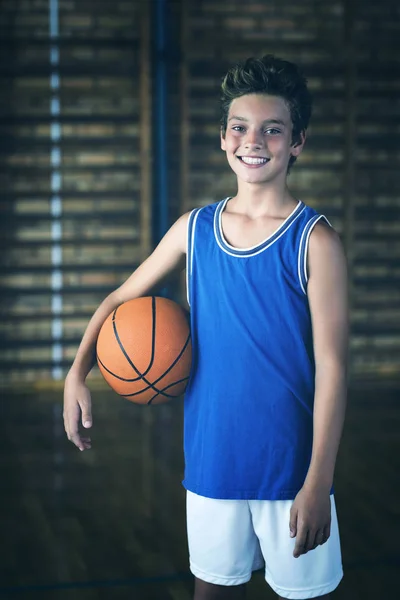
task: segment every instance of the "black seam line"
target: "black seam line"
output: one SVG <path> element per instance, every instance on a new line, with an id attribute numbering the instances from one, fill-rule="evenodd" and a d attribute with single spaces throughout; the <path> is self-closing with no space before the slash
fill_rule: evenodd
<path id="1" fill-rule="evenodd" d="M 107 369 L 103 363 L 102 364 L 105 369 L 111 374 L 122 381 L 131 382 L 135 382 L 143 378 L 150 370 L 154 362 L 155 344 L 156 321 L 155 298 L 154 296 L 151 297 L 152 303 L 152 331 L 151 354 L 150 361 L 148 366 L 145 371 L 141 373 L 134 367 L 139 376 L 139 377 L 131 379 L 126 379 L 118 376 Z M 112 321 L 114 333 L 117 339 L 120 346 L 121 347 L 120 341 L 117 333 L 115 319 L 117 310 L 119 307 L 116 308 L 113 314 Z"/>
<path id="2" fill-rule="evenodd" d="M 124 381 L 135 382 L 141 379 L 149 386 L 140 391 L 133 394 L 124 395 L 124 397 L 132 397 L 150 389 L 153 389 L 157 394 L 161 394 L 167 397 L 175 397 L 164 393 L 156 388 L 155 385 L 157 383 L 173 368 L 180 358 L 185 350 L 191 338 L 190 333 L 181 351 L 175 360 L 165 372 L 152 384 L 144 377 L 136 367 L 126 352 L 120 339 L 115 322 L 115 316 L 117 309 L 115 309 L 112 320 L 114 333 L 121 350 L 128 361 L 139 377 L 131 380 L 127 380 L 118 376 L 105 367 L 99 358 L 99 361 L 108 373 L 109 373 L 118 379 Z M 155 311 L 155 297 L 151 297 L 154 299 L 154 313 Z M 168 389 L 168 386 L 163 389 Z"/>
<path id="3" fill-rule="evenodd" d="M 177 396 L 175 396 L 164 393 L 162 390 L 159 390 L 154 386 L 169 373 L 179 360 L 183 354 L 187 347 L 191 338 L 190 333 L 181 351 L 175 360 L 165 372 L 157 379 L 152 384 L 143 377 L 143 381 L 148 384 L 148 387 L 143 389 L 139 392 L 136 392 L 132 394 L 124 394 L 124 397 L 132 397 L 138 395 L 147 390 L 151 388 L 159 394 L 163 394 L 164 396 L 173 398 Z M 162 389 L 167 389 L 172 386 L 176 384 L 171 384 Z"/>
<path id="4" fill-rule="evenodd" d="M 152 397 L 147 403 L 149 406 L 155 398 L 159 395 L 163 395 L 170 398 L 176 398 L 180 396 L 181 394 L 176 395 L 166 394 L 164 393 L 166 389 L 168 389 L 185 381 L 189 381 L 189 376 L 182 379 L 176 381 L 170 384 L 164 388 L 159 392 Z"/>
<path id="5" fill-rule="evenodd" d="M 162 393 L 157 390 L 154 386 L 171 370 L 178 361 L 184 352 L 191 338 L 190 333 L 184 346 L 180 353 L 175 360 L 165 372 L 156 380 L 151 384 L 147 379 L 143 377 L 139 377 L 135 379 L 125 379 L 115 374 L 105 366 L 97 354 L 97 360 L 106 371 L 114 377 L 119 380 L 129 382 L 136 382 L 142 379 L 148 386 L 137 392 L 130 394 L 124 394 L 124 397 L 132 397 L 138 395 L 147 390 L 152 388 L 158 393 Z M 170 386 L 168 386 L 163 389 L 166 389 Z M 163 394 L 167 396 L 169 394 Z M 170 397 L 175 397 L 174 395 Z"/>

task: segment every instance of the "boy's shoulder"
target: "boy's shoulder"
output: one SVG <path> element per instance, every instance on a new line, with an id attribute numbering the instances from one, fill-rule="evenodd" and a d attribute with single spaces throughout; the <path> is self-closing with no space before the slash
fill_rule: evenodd
<path id="1" fill-rule="evenodd" d="M 191 228 L 196 225 L 196 226 L 200 223 L 211 225 L 215 222 L 216 213 L 221 211 L 228 198 L 208 204 L 194 208 L 188 213 L 189 217 L 189 227 Z"/>
<path id="2" fill-rule="evenodd" d="M 307 225 L 311 226 L 312 231 L 323 229 L 324 230 L 329 230 L 335 232 L 334 228 L 332 224 L 326 216 L 324 212 L 302 201 L 303 209 L 301 212 L 302 221 Z"/>

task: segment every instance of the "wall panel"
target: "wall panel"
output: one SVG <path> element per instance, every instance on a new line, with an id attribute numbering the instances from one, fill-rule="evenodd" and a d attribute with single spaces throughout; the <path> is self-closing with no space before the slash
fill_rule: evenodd
<path id="1" fill-rule="evenodd" d="M 245 3 L 234 0 L 219 2 L 189 0 L 185 2 L 182 77 L 183 116 L 182 151 L 185 158 L 182 180 L 182 212 L 235 194 L 236 181 L 219 146 L 218 130 L 219 116 L 219 89 L 222 76 L 235 61 L 270 53 L 300 63 L 307 77 L 314 100 L 314 108 L 306 146 L 289 176 L 289 184 L 295 195 L 327 216 L 342 237 L 348 258 L 351 308 L 351 343 L 350 366 L 351 376 L 356 379 L 394 378 L 400 373 L 399 286 L 399 163 L 399 103 L 394 101 L 399 91 L 399 5 L 391 0 L 380 3 L 311 0 L 286 2 L 251 0 Z"/>
<path id="2" fill-rule="evenodd" d="M 81 1 L 52 0 L 40 1 L 17 0 L 2 2 L 0 14 L 1 47 L 0 70 L 0 153 L 1 175 L 0 200 L 1 220 L 0 227 L 2 254 L 0 273 L 2 319 L 0 356 L 4 381 L 19 381 L 40 377 L 62 377 L 75 352 L 88 319 L 105 295 L 121 283 L 149 252 L 151 243 L 150 150 L 151 129 L 146 105 L 150 94 L 149 63 L 149 4 L 138 1 L 85 0 Z"/>

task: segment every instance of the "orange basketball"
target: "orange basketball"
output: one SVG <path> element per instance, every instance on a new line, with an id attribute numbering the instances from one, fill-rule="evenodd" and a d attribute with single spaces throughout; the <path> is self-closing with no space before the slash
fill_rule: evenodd
<path id="1" fill-rule="evenodd" d="M 141 297 L 122 304 L 111 313 L 105 321 L 100 331 L 97 342 L 97 361 L 101 372 L 105 380 L 116 393 L 133 402 L 141 404 L 157 404 L 166 402 L 183 394 L 189 378 L 191 363 L 191 340 L 187 314 L 182 307 L 173 301 L 162 297 Z"/>

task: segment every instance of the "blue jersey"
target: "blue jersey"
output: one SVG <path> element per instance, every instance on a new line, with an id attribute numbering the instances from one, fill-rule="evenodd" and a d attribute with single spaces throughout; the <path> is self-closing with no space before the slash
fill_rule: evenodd
<path id="1" fill-rule="evenodd" d="M 307 249 L 310 232 L 319 219 L 327 219 L 300 201 L 291 214 L 274 233 L 261 243 L 248 249 L 238 249 L 231 246 L 224 237 L 221 224 L 221 216 L 228 199 L 193 211 L 188 219 L 187 288 L 191 317 L 193 359 L 191 375 L 185 396 L 184 427 L 185 477 L 183 483 L 187 490 L 210 498 L 231 499 L 293 499 L 304 483 L 310 462 L 312 445 L 315 365 L 314 359 L 311 320 L 307 294 Z"/>

